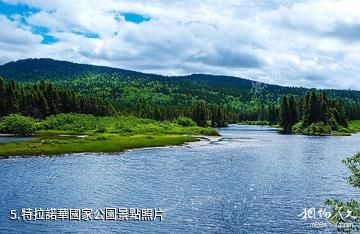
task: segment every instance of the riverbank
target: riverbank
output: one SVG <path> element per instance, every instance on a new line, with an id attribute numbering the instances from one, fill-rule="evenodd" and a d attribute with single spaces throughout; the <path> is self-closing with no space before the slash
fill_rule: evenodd
<path id="1" fill-rule="evenodd" d="M 123 136 L 112 134 L 100 134 L 82 138 L 65 136 L 65 137 L 58 136 L 44 137 L 40 137 L 34 140 L 25 142 L 18 142 L 0 143 L 0 157 L 19 156 L 53 155 L 58 155 L 70 153 L 79 153 L 90 152 L 94 153 L 107 152 L 121 152 L 128 149 L 177 145 L 181 145 L 187 142 L 191 142 L 198 141 L 198 138 L 184 135 L 144 135 L 140 134 L 127 136 Z"/>
<path id="2" fill-rule="evenodd" d="M 315 124 L 305 129 L 301 128 L 301 123 L 298 124 L 293 126 L 291 132 L 285 132 L 283 133 L 290 134 L 300 134 L 304 135 L 321 136 L 351 136 L 352 133 L 356 133 L 360 132 L 360 120 L 350 120 L 352 121 L 348 121 L 348 128 L 340 127 L 336 131 L 332 130 L 331 131 L 331 127 L 327 125 L 323 125 Z M 267 126 L 275 128 L 278 128 L 282 132 L 282 128 L 278 125 L 270 125 L 260 121 L 246 121 L 238 123 L 238 125 L 250 125 Z"/>
<path id="3" fill-rule="evenodd" d="M 360 120 L 354 120 L 352 121 L 348 121 L 348 125 L 349 126 L 345 127 L 339 125 L 336 130 L 332 130 L 331 126 L 321 123 L 315 123 L 304 129 L 296 125 L 293 126 L 293 131 L 296 133 L 304 134 L 304 135 L 325 136 L 351 136 L 352 133 L 355 133 L 360 132 Z"/>
<path id="4" fill-rule="evenodd" d="M 351 130 L 351 132 L 355 133 L 360 132 L 360 120 L 352 120 L 354 121 L 349 121 L 348 125 L 349 130 Z"/>
<path id="5" fill-rule="evenodd" d="M 95 117 L 90 115 L 70 114 L 58 114 L 60 115 L 50 117 L 44 120 L 33 123 L 33 125 L 37 130 L 30 134 L 26 134 L 34 137 L 32 140 L 19 142 L 8 142 L 0 143 L 0 157 L 19 156 L 50 155 L 57 155 L 70 153 L 97 152 L 120 152 L 128 149 L 177 145 L 182 145 L 187 142 L 194 142 L 199 140 L 198 135 L 207 136 L 218 136 L 219 134 L 215 129 L 199 127 L 189 119 L 182 117 L 180 121 L 176 121 L 172 122 L 138 118 L 133 116 Z M 9 134 L 5 133 L 9 137 L 16 136 L 13 134 Z M 19 125 L 12 122 L 14 128 Z M 16 116 L 15 120 L 21 119 Z"/>

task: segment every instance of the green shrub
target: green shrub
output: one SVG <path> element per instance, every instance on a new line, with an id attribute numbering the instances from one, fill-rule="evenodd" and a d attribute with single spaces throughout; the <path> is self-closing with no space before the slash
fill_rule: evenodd
<path id="1" fill-rule="evenodd" d="M 335 130 L 339 130 L 337 129 L 342 126 L 338 125 L 338 124 L 336 120 L 334 117 L 331 117 L 328 122 L 330 123 L 328 124 L 332 127 L 330 128 L 335 131 Z"/>
<path id="2" fill-rule="evenodd" d="M 313 123 L 309 126 L 303 130 L 303 133 L 309 135 L 324 135 L 331 134 L 332 130 L 331 126 L 323 123 L 324 122 L 316 122 L 318 123 Z"/>
<path id="3" fill-rule="evenodd" d="M 16 114 L 10 114 L 12 115 L 5 116 L 2 120 L 0 124 L 0 132 L 5 133 L 21 135 L 28 135 L 34 133 L 36 129 L 35 126 L 35 121 L 34 119 L 30 117 L 26 117 Z"/>
<path id="4" fill-rule="evenodd" d="M 339 125 L 338 131 L 344 133 L 352 133 L 350 132 L 352 131 L 347 128 L 340 126 Z"/>
<path id="5" fill-rule="evenodd" d="M 353 132 L 359 132 L 360 130 L 360 120 L 352 120 L 354 121 L 349 121 L 349 129 Z"/>
<path id="6" fill-rule="evenodd" d="M 197 130 L 196 128 L 196 133 L 201 135 L 214 136 L 219 136 L 219 134 L 215 129 L 209 128 L 198 128 Z"/>
<path id="7" fill-rule="evenodd" d="M 60 114 L 48 117 L 43 121 L 37 123 L 35 128 L 42 132 L 48 133 L 53 132 L 59 132 L 64 131 L 68 134 L 77 134 L 108 133 L 116 133 L 124 135 L 141 134 L 147 134 L 151 133 L 155 134 L 175 134 L 196 133 L 196 131 L 203 131 L 203 135 L 215 135 L 218 133 L 213 129 L 206 129 L 200 130 L 201 128 L 197 127 L 195 122 L 191 119 L 186 117 L 179 117 L 175 122 L 165 121 L 161 122 L 156 120 L 139 118 L 134 116 L 123 116 L 101 117 L 96 117 L 91 115 L 79 114 Z"/>
<path id="8" fill-rule="evenodd" d="M 134 126 L 132 126 L 132 127 L 124 122 L 120 121 L 117 121 L 115 125 L 115 129 L 120 133 L 129 134 L 134 132 Z"/>
<path id="9" fill-rule="evenodd" d="M 299 122 L 292 126 L 292 127 L 291 131 L 295 133 L 302 133 L 303 129 L 303 122 L 301 121 Z"/>
<path id="10" fill-rule="evenodd" d="M 95 131 L 98 133 L 105 133 L 107 131 L 106 127 L 100 127 Z"/>
<path id="11" fill-rule="evenodd" d="M 175 122 L 179 125 L 185 127 L 191 127 L 196 126 L 196 123 L 190 118 L 182 116 L 181 116 L 177 118 Z"/>
<path id="12" fill-rule="evenodd" d="M 48 117 L 43 123 L 42 126 L 45 129 L 61 130 L 77 132 L 81 133 L 82 132 L 90 130 L 94 130 L 98 129 L 102 127 L 100 122 L 101 118 L 92 116 L 93 115 L 75 114 L 59 114 L 57 115 Z"/>

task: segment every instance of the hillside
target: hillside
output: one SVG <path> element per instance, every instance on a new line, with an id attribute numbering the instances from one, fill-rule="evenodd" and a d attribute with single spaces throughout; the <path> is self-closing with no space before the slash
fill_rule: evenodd
<path id="1" fill-rule="evenodd" d="M 110 100 L 120 112 L 135 114 L 142 117 L 148 117 L 156 119 L 170 119 L 180 115 L 191 115 L 193 108 L 201 108 L 200 101 L 211 112 L 217 108 L 229 121 L 248 120 L 256 120 L 265 113 L 265 109 L 274 104 L 277 105 L 280 97 L 284 94 L 304 95 L 309 90 L 305 88 L 285 87 L 275 85 L 256 83 L 250 80 L 234 77 L 198 74 L 170 77 L 100 66 L 87 65 L 49 59 L 27 59 L 8 63 L 0 67 L 0 76 L 8 80 L 12 79 L 22 82 L 33 82 L 41 80 L 48 80 L 60 86 L 66 87 L 84 94 L 96 95 Z M 353 101 L 360 101 L 360 91 L 338 90 L 324 90 L 330 97 L 341 97 Z"/>

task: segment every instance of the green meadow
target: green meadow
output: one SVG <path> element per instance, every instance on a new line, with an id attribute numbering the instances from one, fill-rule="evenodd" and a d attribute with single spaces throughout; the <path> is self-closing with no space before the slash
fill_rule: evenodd
<path id="1" fill-rule="evenodd" d="M 22 142 L 0 143 L 0 157 L 17 155 L 21 156 L 44 155 L 55 155 L 69 153 L 92 152 L 119 152 L 127 149 L 173 145 L 180 145 L 186 143 L 199 140 L 191 135 L 218 135 L 217 131 L 211 128 L 207 128 L 197 127 L 195 123 L 190 119 L 181 117 L 173 121 L 157 121 L 149 119 L 138 118 L 133 116 L 97 117 L 91 115 L 75 114 L 58 114 L 60 115 L 51 116 L 41 121 L 37 121 L 30 118 L 18 115 L 12 115 L 4 118 L 0 124 L 0 132 L 5 133 L 11 133 L 17 135 L 32 135 L 36 138 L 31 141 Z"/>

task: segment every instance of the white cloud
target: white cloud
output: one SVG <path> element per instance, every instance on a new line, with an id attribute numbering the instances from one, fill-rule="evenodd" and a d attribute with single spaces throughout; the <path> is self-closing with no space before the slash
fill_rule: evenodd
<path id="1" fill-rule="evenodd" d="M 35 44 L 41 42 L 42 37 L 34 35 L 30 32 L 29 32 L 17 27 L 16 23 L 13 22 L 9 20 L 5 17 L 1 15 L 0 16 L 0 26 L 1 24 L 0 31 L 0 43 L 6 44 L 9 45 L 20 45 L 18 46 L 30 45 L 30 46 Z"/>
<path id="2" fill-rule="evenodd" d="M 360 42 L 360 2 L 356 0 L 308 0 L 288 1 L 284 0 L 230 1 L 207 0 L 201 1 L 178 1 L 152 0 L 123 1 L 109 0 L 105 1 L 87 0 L 72 1 L 68 0 L 5 0 L 10 4 L 22 3 L 41 10 L 23 17 L 26 24 L 21 19 L 12 22 L 4 17 L 0 17 L 0 41 L 1 62 L 30 57 L 45 57 L 112 66 L 171 75 L 203 72 L 208 73 L 234 75 L 277 84 L 315 87 L 346 88 L 360 89 Z M 48 35 L 57 38 L 59 42 L 49 45 L 41 44 L 42 37 L 30 32 L 33 26 L 49 28 Z M 151 17 L 151 20 L 138 24 L 127 22 L 120 14 L 126 12 L 134 12 Z M 16 50 L 8 51 L 15 43 Z M 85 35 L 93 35 L 91 39 Z"/>

